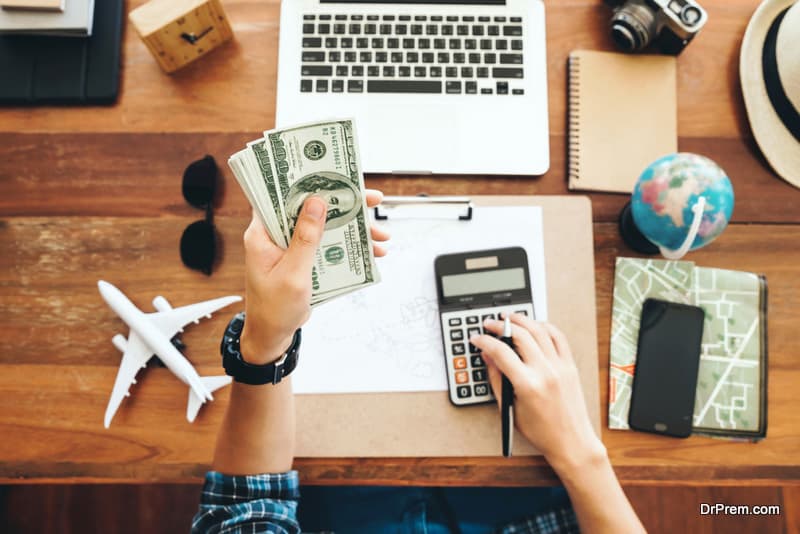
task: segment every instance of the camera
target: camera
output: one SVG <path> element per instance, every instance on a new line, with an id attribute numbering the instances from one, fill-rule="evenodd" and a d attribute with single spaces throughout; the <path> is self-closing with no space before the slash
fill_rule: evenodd
<path id="1" fill-rule="evenodd" d="M 606 0 L 614 9 L 611 24 L 612 37 L 619 48 L 631 52 L 643 49 L 651 43 L 655 44 L 662 52 L 675 55 L 679 54 L 702 28 L 708 19 L 706 11 L 698 4 L 692 0 Z"/>

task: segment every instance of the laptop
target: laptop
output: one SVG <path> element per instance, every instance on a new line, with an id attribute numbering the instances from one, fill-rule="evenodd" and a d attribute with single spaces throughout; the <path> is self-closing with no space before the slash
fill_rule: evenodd
<path id="1" fill-rule="evenodd" d="M 277 128 L 333 118 L 355 118 L 364 172 L 404 174 L 475 174 L 538 175 L 547 172 L 549 164 L 545 15 L 543 0 L 467 0 L 387 1 L 282 0 L 281 11 L 276 123 Z"/>

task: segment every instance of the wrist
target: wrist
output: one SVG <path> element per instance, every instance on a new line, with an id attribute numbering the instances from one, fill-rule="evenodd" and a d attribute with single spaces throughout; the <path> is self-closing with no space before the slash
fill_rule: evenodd
<path id="1" fill-rule="evenodd" d="M 587 471 L 598 469 L 610 464 L 606 448 L 599 439 L 595 437 L 590 444 L 577 450 L 568 448 L 564 448 L 560 454 L 548 456 L 547 459 L 551 466 L 566 485 L 569 480 L 585 475 Z"/>
<path id="2" fill-rule="evenodd" d="M 261 338 L 253 333 L 251 329 L 249 329 L 245 320 L 245 325 L 240 338 L 240 350 L 242 359 L 247 363 L 254 365 L 266 365 L 274 362 L 280 359 L 285 354 L 292 344 L 294 332 L 285 337 L 277 336 L 270 338 L 272 339 Z"/>

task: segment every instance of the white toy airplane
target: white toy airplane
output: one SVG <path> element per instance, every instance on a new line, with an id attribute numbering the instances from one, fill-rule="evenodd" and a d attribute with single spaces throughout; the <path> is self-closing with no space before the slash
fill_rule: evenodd
<path id="1" fill-rule="evenodd" d="M 242 299 L 238 296 L 229 296 L 176 308 L 172 308 L 163 296 L 154 297 L 153 304 L 157 311 L 152 313 L 143 313 L 117 288 L 110 283 L 100 280 L 98 284 L 99 291 L 106 302 L 130 328 L 127 340 L 119 333 L 114 336 L 111 341 L 123 354 L 120 366 L 105 415 L 104 424 L 107 428 L 124 398 L 130 396 L 129 387 L 136 382 L 135 376 L 154 354 L 182 381 L 189 386 L 187 421 L 193 422 L 201 405 L 213 399 L 211 392 L 231 383 L 231 377 L 225 375 L 201 377 L 192 365 L 171 342 L 172 338 L 191 322 L 198 323 L 203 316 L 210 318 L 212 313 Z"/>

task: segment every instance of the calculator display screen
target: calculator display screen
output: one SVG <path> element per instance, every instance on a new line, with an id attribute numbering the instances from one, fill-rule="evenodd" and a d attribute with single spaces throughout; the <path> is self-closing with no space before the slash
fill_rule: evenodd
<path id="1" fill-rule="evenodd" d="M 470 294 L 489 293 L 522 289 L 526 287 L 525 272 L 523 268 L 502 269 L 472 273 L 442 276 L 442 286 L 443 296 L 447 298 Z"/>

